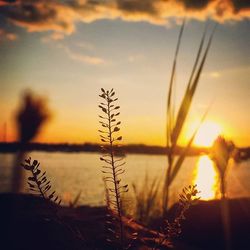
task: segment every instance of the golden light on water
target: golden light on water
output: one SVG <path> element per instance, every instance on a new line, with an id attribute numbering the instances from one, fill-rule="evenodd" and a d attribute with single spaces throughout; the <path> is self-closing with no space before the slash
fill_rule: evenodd
<path id="1" fill-rule="evenodd" d="M 197 184 L 197 188 L 200 192 L 199 196 L 200 196 L 202 200 L 210 200 L 216 198 L 217 198 L 217 193 L 219 182 L 219 177 L 217 172 L 213 165 L 213 163 L 208 156 L 201 156 L 198 161 L 197 164 L 193 181 L 193 184 Z"/>

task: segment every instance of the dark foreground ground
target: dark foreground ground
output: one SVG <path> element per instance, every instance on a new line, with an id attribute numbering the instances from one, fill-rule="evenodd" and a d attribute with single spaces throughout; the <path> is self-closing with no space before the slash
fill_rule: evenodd
<path id="1" fill-rule="evenodd" d="M 96 249 L 116 249 L 116 247 L 106 243 L 105 228 L 104 228 L 106 212 L 105 207 L 93 207 L 83 206 L 75 208 L 59 207 L 59 208 L 54 205 L 45 203 L 42 199 L 29 195 L 0 194 L 0 249 L 23 250 L 55 250 Z M 182 225 L 182 233 L 179 239 L 175 243 L 174 249 L 181 249 L 194 250 L 199 249 L 210 250 L 219 249 L 224 250 L 224 245 L 223 224 L 221 218 L 221 209 L 219 201 L 201 201 L 190 209 L 186 214 L 186 219 Z M 230 214 L 231 238 L 231 250 L 250 250 L 250 198 L 228 200 Z M 163 220 L 155 221 L 152 225 L 152 229 L 149 229 L 137 223 L 124 218 L 124 221 L 127 226 L 127 230 L 138 232 L 138 238 L 133 243 L 131 249 L 151 249 L 152 243 L 156 235 L 155 229 L 160 226 Z M 176 205 L 170 211 L 170 219 L 176 212 Z M 59 209 L 56 216 L 55 209 Z"/>

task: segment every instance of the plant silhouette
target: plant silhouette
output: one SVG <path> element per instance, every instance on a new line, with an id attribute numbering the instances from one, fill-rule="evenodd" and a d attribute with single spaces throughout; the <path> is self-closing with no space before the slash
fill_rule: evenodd
<path id="1" fill-rule="evenodd" d="M 104 164 L 102 167 L 102 173 L 105 174 L 104 181 L 107 185 L 106 190 L 106 196 L 108 211 L 109 213 L 107 217 L 107 230 L 111 233 L 111 237 L 106 238 L 109 241 L 117 241 L 120 249 L 125 249 L 124 234 L 124 227 L 122 219 L 122 207 L 121 194 L 127 192 L 128 192 L 128 185 L 121 185 L 121 175 L 126 171 L 123 169 L 124 163 L 125 164 L 123 156 L 117 156 L 119 147 L 119 143 L 122 139 L 122 136 L 117 135 L 120 130 L 120 126 L 121 122 L 117 120 L 120 113 L 119 111 L 120 107 L 115 104 L 118 99 L 115 97 L 115 93 L 113 89 L 105 91 L 102 87 L 100 97 L 103 99 L 99 106 L 103 114 L 104 115 L 99 115 L 100 121 L 99 121 L 102 127 L 99 131 L 102 143 L 104 143 L 102 147 L 103 155 L 99 158 Z"/>

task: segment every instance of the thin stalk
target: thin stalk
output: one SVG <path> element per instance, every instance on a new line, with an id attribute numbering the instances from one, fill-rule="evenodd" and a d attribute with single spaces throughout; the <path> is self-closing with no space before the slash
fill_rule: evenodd
<path id="1" fill-rule="evenodd" d="M 34 178 L 37 185 L 39 191 L 43 199 L 47 201 L 47 197 L 44 193 L 41 187 L 41 184 L 39 184 L 39 180 L 38 179 L 36 174 L 35 176 L 34 170 L 33 168 L 32 173 L 32 174 Z"/>
<path id="2" fill-rule="evenodd" d="M 115 172 L 114 152 L 113 143 L 112 133 L 111 120 L 110 107 L 110 103 L 108 100 L 108 106 L 107 110 L 108 116 L 108 130 L 109 134 L 110 152 L 111 162 L 113 178 L 114 182 L 115 190 L 115 196 L 117 209 L 118 213 L 120 229 L 120 239 L 121 247 L 123 250 L 123 230 L 122 217 L 120 203 L 120 198 L 118 190 L 119 190 L 119 184 L 118 184 Z"/>
<path id="3" fill-rule="evenodd" d="M 172 151 L 172 148 L 169 148 L 169 152 L 170 150 L 171 152 L 168 153 L 168 167 L 167 172 L 165 178 L 164 188 L 165 194 L 164 192 L 165 196 L 163 202 L 163 214 L 165 217 L 168 206 L 169 198 L 169 194 L 170 184 L 169 186 L 171 174 L 173 162 Z"/>
<path id="4" fill-rule="evenodd" d="M 172 156 L 172 151 L 173 151 L 171 143 L 171 133 L 173 125 L 173 120 L 174 116 L 172 104 L 172 94 L 175 76 L 177 60 L 178 55 L 185 24 L 185 19 L 184 19 L 179 33 L 177 45 L 174 57 L 174 60 L 172 68 L 170 81 L 167 96 L 168 96 L 167 101 L 167 107 L 166 138 L 166 146 L 168 161 L 168 168 L 165 176 L 165 180 L 163 188 L 163 203 L 162 205 L 163 209 L 163 213 L 164 215 L 166 211 L 168 206 L 169 192 L 169 185 L 168 185 L 172 168 L 173 157 Z"/>

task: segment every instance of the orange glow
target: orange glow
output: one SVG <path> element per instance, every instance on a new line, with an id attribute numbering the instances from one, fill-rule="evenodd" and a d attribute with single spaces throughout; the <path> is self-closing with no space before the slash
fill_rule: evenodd
<path id="1" fill-rule="evenodd" d="M 211 121 L 207 121 L 203 123 L 198 131 L 194 141 L 194 144 L 198 146 L 203 146 L 208 147 L 212 146 L 213 143 L 216 138 L 218 137 L 222 130 L 219 124 L 216 123 Z"/>
<path id="2" fill-rule="evenodd" d="M 210 160 L 208 156 L 203 156 L 199 158 L 199 159 L 196 167 L 195 176 L 193 180 L 193 184 L 197 184 L 197 188 L 200 192 L 199 196 L 204 200 L 209 200 L 213 199 L 217 197 L 217 194 L 219 179 L 217 172 L 213 165 L 212 161 Z"/>

